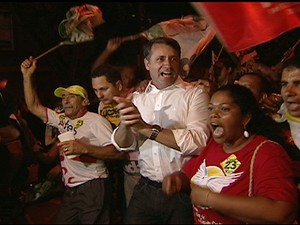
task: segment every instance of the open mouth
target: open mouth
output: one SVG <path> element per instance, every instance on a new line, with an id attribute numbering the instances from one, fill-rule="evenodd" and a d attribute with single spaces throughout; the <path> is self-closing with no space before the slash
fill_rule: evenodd
<path id="1" fill-rule="evenodd" d="M 219 128 L 219 125 L 215 123 L 212 123 L 210 124 L 213 131 L 217 129 L 218 126 Z"/>
<path id="2" fill-rule="evenodd" d="M 219 125 L 219 124 L 212 122 L 210 125 L 212 129 L 213 135 L 214 137 L 219 138 L 224 134 L 224 128 Z"/>
<path id="3" fill-rule="evenodd" d="M 300 106 L 300 104 L 296 102 L 286 102 L 286 106 L 291 110 L 298 109 Z"/>
<path id="4" fill-rule="evenodd" d="M 72 109 L 72 106 L 64 106 L 63 109 L 65 110 Z"/>
<path id="5" fill-rule="evenodd" d="M 299 103 L 295 102 L 287 101 L 286 104 L 291 105 L 299 105 Z"/>
<path id="6" fill-rule="evenodd" d="M 165 77 L 169 77 L 174 75 L 173 74 L 172 72 L 161 72 L 161 74 L 160 75 Z"/>

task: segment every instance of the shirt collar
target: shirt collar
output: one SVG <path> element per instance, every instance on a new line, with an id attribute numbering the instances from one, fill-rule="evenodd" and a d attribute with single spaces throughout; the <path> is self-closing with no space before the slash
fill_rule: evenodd
<path id="1" fill-rule="evenodd" d="M 179 75 L 178 77 L 174 84 L 171 85 L 163 89 L 159 90 L 156 86 L 152 84 L 152 80 L 151 82 L 150 80 L 145 90 L 146 93 L 152 92 L 157 93 L 162 90 L 167 90 L 175 88 L 183 88 L 185 89 L 188 83 L 182 80 L 182 79 Z"/>
<path id="2" fill-rule="evenodd" d="M 299 117 L 295 117 L 290 114 L 289 112 L 285 112 L 285 115 L 288 121 L 300 123 L 300 118 Z"/>
<path id="3" fill-rule="evenodd" d="M 282 103 L 282 104 L 279 110 L 278 109 L 278 114 L 282 115 L 281 116 L 280 121 L 278 122 L 283 122 L 287 120 L 289 122 L 295 122 L 300 123 L 300 117 L 295 117 L 293 116 L 287 111 L 285 103 Z"/>

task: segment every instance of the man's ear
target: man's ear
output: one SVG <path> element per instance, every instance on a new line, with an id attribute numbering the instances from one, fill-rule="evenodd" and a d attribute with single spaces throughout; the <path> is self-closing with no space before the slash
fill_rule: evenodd
<path id="1" fill-rule="evenodd" d="M 90 105 L 89 99 L 84 99 L 83 102 L 84 106 L 86 106 Z"/>
<path id="2" fill-rule="evenodd" d="M 147 71 L 149 71 L 149 61 L 146 59 L 144 59 L 144 64 Z"/>
<path id="3" fill-rule="evenodd" d="M 123 87 L 122 81 L 120 80 L 119 79 L 116 83 L 116 86 L 119 91 L 122 91 Z"/>

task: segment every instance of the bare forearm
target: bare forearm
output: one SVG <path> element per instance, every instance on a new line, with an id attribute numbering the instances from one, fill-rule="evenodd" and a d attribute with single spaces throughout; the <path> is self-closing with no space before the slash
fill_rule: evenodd
<path id="1" fill-rule="evenodd" d="M 109 146 L 102 147 L 92 146 L 88 146 L 85 153 L 86 155 L 101 159 L 105 160 L 108 159 L 122 159 L 125 157 L 125 153 L 118 151 L 117 151 L 113 145 L 107 145 Z"/>
<path id="2" fill-rule="evenodd" d="M 292 223 L 294 219 L 293 216 L 293 205 L 285 202 L 274 201 L 270 199 L 263 197 L 234 196 L 210 192 L 208 196 L 206 197 L 207 205 L 211 207 L 215 210 L 223 214 L 242 221 L 249 223 L 261 223 L 259 224 L 268 223 Z"/>
<path id="3" fill-rule="evenodd" d="M 134 136 L 132 131 L 130 127 L 128 126 L 120 125 L 117 129 L 115 133 L 115 140 L 119 147 L 120 146 L 122 148 L 130 147 L 133 144 L 134 140 Z"/>
<path id="4" fill-rule="evenodd" d="M 49 148 L 48 152 L 42 152 L 42 149 L 38 149 L 34 150 L 38 159 L 42 162 L 48 164 L 50 164 L 56 161 L 59 162 L 59 149 L 56 142 L 52 144 L 50 150 Z"/>
<path id="5" fill-rule="evenodd" d="M 28 77 L 23 79 L 24 91 L 25 100 L 28 108 L 31 112 L 34 108 L 34 106 L 39 104 L 39 99 L 37 99 L 36 95 L 36 91 L 34 89 L 32 82 L 32 77 Z"/>
<path id="6" fill-rule="evenodd" d="M 41 163 L 49 164 L 53 163 L 57 160 L 58 162 L 59 158 L 59 157 L 54 156 L 47 154 L 49 153 L 44 153 L 39 151 L 35 153 L 37 154 L 36 155 L 39 161 L 43 162 Z"/>
<path id="7" fill-rule="evenodd" d="M 8 126 L 2 127 L 0 129 L 0 135 L 1 139 L 0 143 L 4 143 L 12 141 L 18 138 L 19 138 L 20 134 L 20 132 L 14 127 L 10 125 L 6 125 Z"/>
<path id="8" fill-rule="evenodd" d="M 91 70 L 92 71 L 96 69 L 97 67 L 102 65 L 107 62 L 107 61 L 112 54 L 114 52 L 112 52 L 107 49 L 105 49 L 97 58 L 93 64 Z"/>
<path id="9" fill-rule="evenodd" d="M 179 151 L 180 149 L 180 148 L 177 144 L 173 133 L 172 130 L 166 129 L 162 129 L 157 136 L 155 140 L 157 142 L 161 144 L 171 148 Z M 151 136 L 152 130 L 150 126 L 149 127 L 149 128 L 139 130 L 140 133 L 149 138 Z"/>
<path id="10" fill-rule="evenodd" d="M 46 108 L 41 105 L 35 88 L 33 84 L 32 77 L 27 77 L 23 79 L 24 91 L 24 95 L 27 107 L 31 112 L 43 120 L 46 120 Z"/>
<path id="11" fill-rule="evenodd" d="M 138 39 L 142 37 L 145 37 L 146 39 L 146 37 L 143 32 L 141 33 L 139 33 L 127 36 L 122 38 L 122 42 L 131 41 L 137 40 Z"/>
<path id="12" fill-rule="evenodd" d="M 33 75 L 36 69 L 36 65 L 37 61 L 33 59 L 32 55 L 29 59 L 26 59 L 22 62 L 21 67 L 21 71 L 23 75 L 23 79 L 24 93 L 26 103 L 29 110 L 34 114 L 44 121 L 46 120 L 46 108 L 40 104 L 40 103 L 36 90 L 34 86 L 33 77 Z"/>

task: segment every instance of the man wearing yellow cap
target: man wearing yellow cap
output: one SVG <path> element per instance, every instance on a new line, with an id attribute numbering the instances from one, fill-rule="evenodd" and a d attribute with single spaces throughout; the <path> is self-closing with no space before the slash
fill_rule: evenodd
<path id="1" fill-rule="evenodd" d="M 64 184 L 66 188 L 61 207 L 57 219 L 57 223 L 62 224 L 92 224 L 97 223 L 106 224 L 110 223 L 109 219 L 110 199 L 110 191 L 108 177 L 108 170 L 103 160 L 110 159 L 114 159 L 123 157 L 123 153 L 120 154 L 112 145 L 110 139 L 112 132 L 112 128 L 109 122 L 103 117 L 95 113 L 89 112 L 87 108 L 89 104 L 88 95 L 85 89 L 78 85 L 73 85 L 66 88 L 60 87 L 55 90 L 54 95 L 62 99 L 63 113 L 58 113 L 53 110 L 42 105 L 41 104 L 33 85 L 32 78 L 35 71 L 37 61 L 31 57 L 22 62 L 21 69 L 23 75 L 23 79 L 25 100 L 29 110 L 41 119 L 47 124 L 57 127 L 61 134 L 71 130 L 76 140 L 65 141 L 58 143 Z"/>

